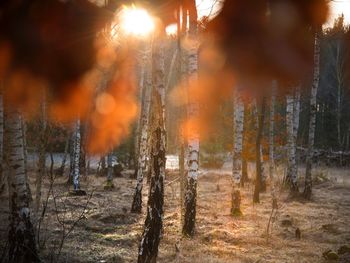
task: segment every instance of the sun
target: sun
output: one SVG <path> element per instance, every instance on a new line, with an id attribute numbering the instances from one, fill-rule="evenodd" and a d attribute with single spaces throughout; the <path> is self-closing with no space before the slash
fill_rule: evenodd
<path id="1" fill-rule="evenodd" d="M 154 30 L 155 26 L 154 20 L 153 19 L 145 9 L 139 8 L 138 8 L 134 6 L 130 7 L 125 7 L 119 12 L 118 17 L 121 23 L 121 29 L 124 33 L 137 36 L 145 36 L 149 34 Z"/>
<path id="2" fill-rule="evenodd" d="M 329 26 L 333 26 L 334 21 L 339 15 L 344 14 L 345 24 L 350 24 L 350 0 L 341 0 L 337 1 L 332 1 L 330 7 L 330 15 L 328 21 L 326 25 Z"/>

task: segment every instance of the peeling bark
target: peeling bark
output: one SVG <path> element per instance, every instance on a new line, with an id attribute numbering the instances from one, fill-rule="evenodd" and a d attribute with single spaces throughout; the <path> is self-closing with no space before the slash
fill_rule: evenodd
<path id="1" fill-rule="evenodd" d="M 164 62 L 164 43 L 163 36 L 164 32 L 159 32 L 159 35 L 155 36 L 152 49 L 152 80 L 153 84 L 152 93 L 152 101 L 151 136 L 151 170 L 150 187 L 145 224 L 139 248 L 138 257 L 138 263 L 156 263 L 163 225 L 164 184 L 165 168 L 166 159 L 165 157 L 166 143 L 165 118 L 164 111 L 165 107 Z"/>
<path id="2" fill-rule="evenodd" d="M 86 167 L 86 147 L 85 145 L 86 139 L 87 125 L 85 124 L 81 125 L 80 123 L 80 142 L 79 151 L 80 149 L 79 158 L 79 172 L 83 179 L 84 180 L 88 179 L 87 178 Z"/>
<path id="3" fill-rule="evenodd" d="M 75 124 L 74 140 L 74 144 L 73 149 L 74 149 L 73 158 L 73 163 L 72 167 L 73 171 L 72 172 L 73 180 L 73 184 L 74 190 L 80 190 L 80 151 L 81 143 L 80 124 L 80 120 L 78 119 Z"/>
<path id="4" fill-rule="evenodd" d="M 197 125 L 193 125 L 187 133 L 188 139 L 187 168 L 186 170 L 187 184 L 185 192 L 184 213 L 184 222 L 182 232 L 185 236 L 193 236 L 195 231 L 196 211 L 197 187 L 197 182 L 199 167 L 199 134 Z M 189 5 L 189 36 L 192 44 L 188 50 L 188 76 L 194 81 L 196 81 L 198 77 L 198 47 L 197 24 L 197 12 L 195 4 L 195 1 L 191 1 Z M 198 117 L 199 111 L 199 104 L 194 99 L 189 91 L 187 111 L 188 119 L 195 121 Z M 189 84 L 188 88 L 192 88 Z"/>
<path id="5" fill-rule="evenodd" d="M 24 144 L 22 120 L 19 111 L 12 109 L 7 109 L 5 119 L 5 139 L 6 159 L 9 169 L 9 175 L 8 179 L 9 189 L 10 222 L 8 238 L 9 243 L 8 262 L 24 263 L 39 262 L 37 251 L 33 226 L 30 217 L 30 211 L 29 202 L 30 196 L 26 173 L 24 155 Z"/>
<path id="6" fill-rule="evenodd" d="M 143 75 L 146 75 L 141 79 L 145 80 L 141 83 L 142 87 L 142 104 L 140 120 L 140 125 L 139 147 L 137 159 L 137 180 L 131 210 L 131 212 L 136 213 L 141 213 L 142 207 L 142 193 L 144 177 L 147 171 L 148 144 L 149 130 L 149 115 L 150 103 L 151 79 L 151 73 L 149 69 L 143 69 Z M 149 65 L 148 64 L 149 59 L 146 53 L 143 59 L 145 65 Z"/>
<path id="7" fill-rule="evenodd" d="M 234 127 L 233 140 L 233 150 L 232 154 L 233 158 L 232 181 L 232 190 L 231 213 L 233 215 L 240 215 L 242 214 L 240 206 L 241 197 L 240 194 L 240 187 L 242 175 L 242 168 L 243 170 L 242 161 L 243 139 L 244 117 L 244 105 L 241 97 L 239 93 L 240 91 L 236 89 L 234 95 L 234 110 L 233 123 Z"/>

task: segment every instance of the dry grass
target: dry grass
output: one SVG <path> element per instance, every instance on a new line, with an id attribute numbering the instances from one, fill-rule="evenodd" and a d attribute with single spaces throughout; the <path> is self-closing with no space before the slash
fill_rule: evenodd
<path id="1" fill-rule="evenodd" d="M 159 263 L 175 262 L 188 263 L 281 262 L 323 262 L 322 252 L 328 249 L 336 250 L 341 245 L 350 243 L 350 185 L 343 180 L 331 180 L 315 186 L 313 200 L 309 202 L 289 201 L 286 193 L 279 193 L 279 209 L 272 226 L 272 233 L 267 241 L 266 229 L 271 210 L 271 200 L 269 192 L 261 194 L 261 203 L 257 205 L 252 204 L 252 185 L 248 185 L 243 189 L 242 204 L 243 217 L 237 218 L 230 217 L 230 178 L 228 173 L 212 172 L 208 171 L 199 178 L 196 236 L 192 239 L 182 238 L 180 232 L 179 193 L 175 190 L 179 189 L 178 181 L 166 186 L 164 232 L 159 254 Z M 78 223 L 66 241 L 59 262 L 136 262 L 138 246 L 145 215 L 136 215 L 129 212 L 133 194 L 134 180 L 118 177 L 114 181 L 116 188 L 111 191 L 103 191 L 103 179 L 90 176 L 83 186 L 88 193 L 94 191 L 85 215 Z M 55 184 L 55 194 L 60 217 L 64 219 L 67 226 L 71 226 L 83 207 L 88 197 L 68 197 L 63 178 Z M 52 198 L 50 198 L 48 211 L 42 227 L 42 238 L 47 240 L 42 252 L 44 261 L 49 263 L 50 255 L 55 249 L 62 233 L 62 225 L 58 224 Z M 2 196 L 0 206 L 2 223 L 0 235 L 2 243 L 6 238 L 7 199 Z M 281 222 L 288 214 L 291 219 L 291 226 L 282 226 Z M 301 229 L 301 241 L 295 238 L 295 228 Z M 347 179 L 346 171 L 337 171 L 332 174 L 340 173 L 341 177 Z M 178 175 L 171 175 L 166 178 L 169 183 Z M 175 243 L 179 248 L 178 258 L 176 254 Z M 147 199 L 147 189 L 144 190 L 144 199 Z M 49 186 L 46 182 L 45 189 Z"/>

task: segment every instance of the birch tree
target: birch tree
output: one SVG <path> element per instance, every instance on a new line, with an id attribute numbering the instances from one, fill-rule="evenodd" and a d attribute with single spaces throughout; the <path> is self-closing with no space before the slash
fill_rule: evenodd
<path id="1" fill-rule="evenodd" d="M 131 212 L 137 213 L 141 213 L 142 205 L 142 193 L 144 177 L 147 170 L 148 143 L 149 132 L 149 114 L 150 102 L 151 80 L 151 76 L 149 68 L 145 69 L 141 70 L 144 77 L 142 77 L 143 82 L 140 82 L 142 93 L 141 99 L 142 101 L 141 106 L 140 125 L 139 147 L 137 159 L 137 181 L 131 209 Z M 144 67 L 148 66 L 149 57 L 147 49 L 144 55 Z"/>
<path id="2" fill-rule="evenodd" d="M 26 262 L 39 262 L 36 246 L 34 230 L 32 226 L 29 202 L 30 196 L 26 173 L 24 157 L 24 146 L 23 129 L 21 116 L 18 110 L 7 108 L 5 118 L 5 139 L 6 159 L 9 169 L 9 173 L 8 182 L 9 186 L 10 222 L 8 240 L 9 244 L 9 248 L 8 252 L 9 262 L 23 263 Z"/>
<path id="3" fill-rule="evenodd" d="M 73 160 L 70 160 L 74 163 L 72 165 L 72 169 L 73 185 L 74 191 L 80 190 L 80 164 L 79 166 L 80 160 L 80 151 L 81 143 L 80 124 L 80 120 L 78 119 L 75 124 L 74 136 L 73 153 Z"/>
<path id="4" fill-rule="evenodd" d="M 304 192 L 303 194 L 306 199 L 310 199 L 312 194 L 312 161 L 314 153 L 315 130 L 316 126 L 316 112 L 317 92 L 319 84 L 320 70 L 320 47 L 319 32 L 316 30 L 314 40 L 314 64 L 313 81 L 311 89 L 310 102 L 310 115 L 309 122 L 308 145 L 306 161 L 305 183 Z"/>
<path id="5" fill-rule="evenodd" d="M 164 64 L 164 42 L 163 38 L 165 33 L 163 28 L 160 32 L 156 32 L 154 37 L 152 51 L 152 114 L 150 130 L 151 134 L 151 172 L 149 196 L 147 206 L 147 213 L 143 232 L 139 248 L 138 257 L 138 263 L 152 263 L 156 262 L 163 225 L 164 182 L 165 170 L 166 157 L 165 159 L 166 141 L 165 118 L 165 86 L 164 73 L 165 69 Z"/>
<path id="6" fill-rule="evenodd" d="M 184 222 L 182 231 L 185 236 L 193 236 L 195 230 L 196 212 L 197 182 L 199 167 L 199 134 L 196 125 L 192 125 L 187 133 L 188 141 L 187 166 L 186 175 L 187 181 L 184 204 Z M 195 1 L 190 1 L 189 6 L 189 37 L 191 44 L 188 50 L 188 71 L 189 77 L 192 81 L 196 81 L 198 77 L 198 50 L 197 21 L 197 13 Z M 187 113 L 189 120 L 196 120 L 198 117 L 199 105 L 189 90 Z M 190 83 L 187 87 L 191 88 Z"/>
<path id="7" fill-rule="evenodd" d="M 82 175 L 83 180 L 86 180 L 87 176 L 86 169 L 86 144 L 85 146 L 87 129 L 88 128 L 86 124 L 87 123 L 83 124 L 80 123 L 79 130 L 80 140 L 79 151 L 80 149 L 79 158 L 79 172 L 81 177 Z"/>
<path id="8" fill-rule="evenodd" d="M 288 94 L 286 97 L 286 118 L 287 140 L 287 171 L 286 182 L 290 187 L 291 192 L 297 192 L 298 190 L 297 180 L 296 157 L 296 148 L 294 125 L 295 120 L 294 119 L 294 98 L 293 94 Z"/>
<path id="9" fill-rule="evenodd" d="M 241 197 L 240 193 L 240 189 L 242 174 L 242 161 L 243 139 L 244 117 L 244 104 L 240 95 L 240 92 L 236 87 L 234 95 L 234 110 L 233 123 L 234 127 L 233 140 L 233 157 L 232 180 L 232 190 L 231 213 L 233 215 L 240 215 L 242 214 L 240 206 Z"/>

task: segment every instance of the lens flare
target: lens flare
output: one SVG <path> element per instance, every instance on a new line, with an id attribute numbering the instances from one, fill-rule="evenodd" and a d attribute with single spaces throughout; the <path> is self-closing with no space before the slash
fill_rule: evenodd
<path id="1" fill-rule="evenodd" d="M 154 30 L 155 26 L 154 20 L 153 19 L 145 9 L 142 9 L 134 7 L 124 7 L 121 11 L 119 15 L 119 18 L 121 22 L 121 27 L 122 31 L 128 34 L 139 36 L 145 36 L 149 34 Z"/>
<path id="2" fill-rule="evenodd" d="M 177 26 L 176 24 L 172 24 L 166 27 L 166 34 L 170 36 L 176 36 L 177 34 L 178 28 L 177 30 Z"/>

